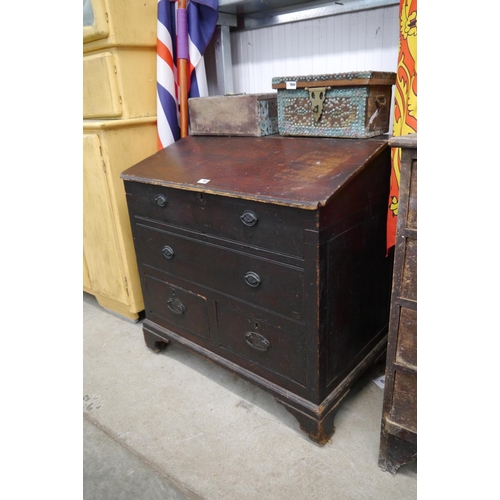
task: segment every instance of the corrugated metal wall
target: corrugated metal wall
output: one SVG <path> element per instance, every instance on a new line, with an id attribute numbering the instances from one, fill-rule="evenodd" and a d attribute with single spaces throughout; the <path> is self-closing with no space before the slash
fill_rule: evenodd
<path id="1" fill-rule="evenodd" d="M 231 33 L 231 50 L 234 93 L 256 93 L 273 91 L 271 84 L 273 77 L 369 70 L 396 71 L 397 63 L 399 28 L 399 6 L 386 7 L 285 24 L 264 28 Z M 207 72 L 210 95 L 217 94 L 216 80 L 210 55 L 207 54 Z"/>

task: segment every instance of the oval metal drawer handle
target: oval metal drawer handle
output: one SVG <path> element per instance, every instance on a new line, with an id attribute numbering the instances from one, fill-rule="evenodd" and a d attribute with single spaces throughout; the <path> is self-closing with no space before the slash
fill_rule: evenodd
<path id="1" fill-rule="evenodd" d="M 269 341 L 263 336 L 255 332 L 247 332 L 245 335 L 245 340 L 249 346 L 257 350 L 262 351 L 266 351 L 271 345 Z"/>
<path id="2" fill-rule="evenodd" d="M 245 210 L 240 217 L 241 221 L 247 226 L 251 227 L 255 225 L 257 223 L 258 219 L 257 215 L 252 211 L 248 210 Z"/>
<path id="3" fill-rule="evenodd" d="M 257 287 L 261 284 L 261 279 L 257 273 L 250 271 L 246 273 L 244 277 L 245 281 L 249 286 L 253 287 Z"/>
<path id="4" fill-rule="evenodd" d="M 155 197 L 155 202 L 161 207 L 163 207 L 167 205 L 167 197 L 163 195 L 160 194 Z"/>
<path id="5" fill-rule="evenodd" d="M 174 256 L 174 252 L 172 248 L 169 246 L 167 245 L 163 247 L 162 252 L 162 253 L 165 258 L 170 259 Z"/>
<path id="6" fill-rule="evenodd" d="M 171 298 L 167 300 L 167 306 L 170 311 L 177 315 L 182 315 L 186 310 L 186 308 L 184 304 L 177 298 Z"/>

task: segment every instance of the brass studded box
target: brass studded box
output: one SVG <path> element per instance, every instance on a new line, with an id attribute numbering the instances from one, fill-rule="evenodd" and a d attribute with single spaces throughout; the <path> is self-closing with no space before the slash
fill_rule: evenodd
<path id="1" fill-rule="evenodd" d="M 329 139 L 284 137 L 277 134 L 265 137 L 233 137 L 187 136 L 122 173 L 124 181 L 145 303 L 144 337 L 147 345 L 155 351 L 174 341 L 268 391 L 296 417 L 305 433 L 316 442 L 325 443 L 333 432 L 334 413 L 356 379 L 385 352 L 388 323 L 392 263 L 385 252 L 385 230 L 390 171 L 390 150 L 386 140 Z"/>
<path id="2" fill-rule="evenodd" d="M 392 87 L 395 83 L 396 73 L 365 71 L 359 72 L 301 76 L 275 77 L 272 80 L 272 88 L 277 89 L 278 117 L 278 127 L 280 135 L 352 138 L 368 138 L 388 133 L 392 95 Z"/>

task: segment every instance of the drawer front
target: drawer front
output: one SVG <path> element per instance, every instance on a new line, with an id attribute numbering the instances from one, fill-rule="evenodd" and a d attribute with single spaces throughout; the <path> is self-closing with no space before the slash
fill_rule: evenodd
<path id="1" fill-rule="evenodd" d="M 396 360 L 415 369 L 417 366 L 417 311 L 405 307 L 401 307 L 400 310 L 398 330 L 398 335 L 396 353 Z"/>
<path id="2" fill-rule="evenodd" d="M 277 262 L 252 256 L 169 232 L 137 224 L 137 244 L 143 264 L 168 274 L 253 304 L 298 320 L 303 318 L 303 286 L 304 274 L 303 269 L 281 264 Z"/>
<path id="3" fill-rule="evenodd" d="M 145 295 L 146 309 L 148 318 L 154 321 L 168 329 L 171 329 L 177 333 L 181 333 L 188 338 L 195 341 L 200 338 L 210 341 L 210 332 L 207 301 L 205 297 L 179 287 L 164 281 L 159 280 L 151 276 L 145 275 L 144 279 L 146 288 Z"/>
<path id="4" fill-rule="evenodd" d="M 406 225 L 408 229 L 417 230 L 417 160 L 415 159 L 411 164 L 410 178 L 410 182 L 408 196 L 408 209 Z"/>
<path id="5" fill-rule="evenodd" d="M 304 338 L 269 324 L 260 319 L 237 312 L 218 304 L 217 311 L 219 330 L 219 341 L 221 346 L 237 356 L 236 361 L 242 366 L 279 384 L 283 382 L 270 375 L 269 371 L 297 383 L 306 386 L 306 370 Z"/>
<path id="6" fill-rule="evenodd" d="M 408 236 L 405 240 L 405 252 L 401 282 L 401 297 L 413 301 L 417 302 L 417 240 Z"/>
<path id="7" fill-rule="evenodd" d="M 417 431 L 417 379 L 416 375 L 407 374 L 400 371 L 396 371 L 394 380 L 393 397 L 391 413 L 391 418 L 394 422 L 403 426 L 411 430 L 416 433 Z"/>
<path id="8" fill-rule="evenodd" d="M 138 216 L 220 237 L 292 256 L 303 257 L 304 235 L 304 228 L 307 218 L 313 219 L 314 213 L 300 209 L 245 200 L 218 196 L 191 191 L 185 191 L 137 183 L 126 182 L 126 188 L 133 213 Z"/>
<path id="9" fill-rule="evenodd" d="M 83 90 L 83 119 L 102 118 L 114 118 L 121 117 L 123 112 L 122 104 L 116 70 L 117 63 L 113 54 L 109 52 L 105 52 L 97 54 L 83 57 L 83 77 L 84 81 Z"/>

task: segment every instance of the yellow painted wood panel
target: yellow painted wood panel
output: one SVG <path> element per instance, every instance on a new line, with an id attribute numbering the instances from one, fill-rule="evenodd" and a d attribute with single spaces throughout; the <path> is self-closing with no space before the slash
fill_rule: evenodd
<path id="1" fill-rule="evenodd" d="M 83 154 L 84 158 L 83 173 L 83 209 L 84 213 L 83 232 L 84 255 L 87 263 L 92 291 L 125 304 L 130 303 L 125 286 L 125 275 L 123 271 L 121 252 L 107 180 L 99 136 L 95 134 L 83 134 Z"/>
<path id="2" fill-rule="evenodd" d="M 97 25 L 83 28 L 84 52 L 93 51 L 113 46 L 156 46 L 157 10 L 157 0 L 91 0 L 95 16 L 97 11 Z M 107 24 L 108 34 L 104 34 L 106 27 L 102 21 L 102 13 Z"/>
<path id="3" fill-rule="evenodd" d="M 83 57 L 83 118 L 107 118 L 120 117 L 123 112 L 120 93 L 117 76 L 117 65 L 114 55 L 110 51 Z"/>
<path id="4" fill-rule="evenodd" d="M 83 42 L 84 44 L 92 41 L 106 39 L 109 35 L 109 25 L 106 12 L 106 4 L 105 0 L 85 0 L 84 5 L 84 9 L 88 9 L 92 11 L 93 15 L 93 25 L 83 25 Z"/>
<path id="5" fill-rule="evenodd" d="M 83 125 L 84 135 L 94 135 L 98 136 L 102 159 L 106 164 L 107 191 L 115 225 L 123 273 L 127 280 L 129 305 L 127 310 L 131 313 L 138 313 L 144 309 L 144 305 L 130 223 L 123 182 L 120 176 L 121 172 L 156 152 L 157 144 L 156 117 L 125 120 L 84 120 Z M 93 293 L 104 308 L 113 305 L 113 311 L 123 315 L 122 307 L 118 310 L 115 303 L 108 301 L 106 307 L 101 297 Z"/>
<path id="6" fill-rule="evenodd" d="M 84 119 L 94 119 L 117 118 L 124 119 L 156 116 L 156 48 L 111 48 L 105 51 L 83 56 L 83 114 Z"/>
<path id="7" fill-rule="evenodd" d="M 83 256 L 83 285 L 84 291 L 90 291 L 91 289 L 91 284 L 89 272 L 87 262 L 86 264 L 85 253 Z"/>

